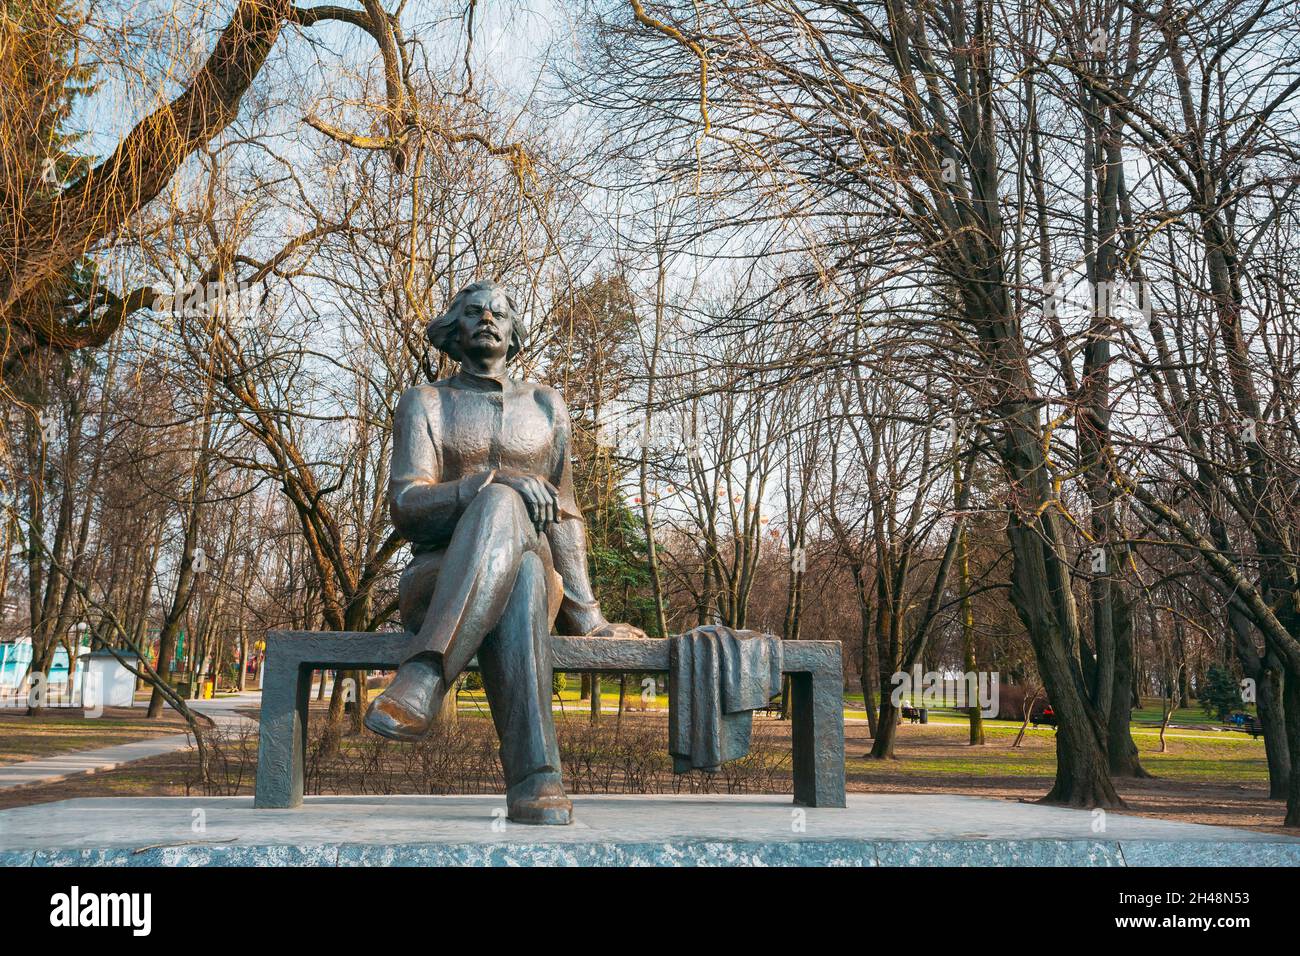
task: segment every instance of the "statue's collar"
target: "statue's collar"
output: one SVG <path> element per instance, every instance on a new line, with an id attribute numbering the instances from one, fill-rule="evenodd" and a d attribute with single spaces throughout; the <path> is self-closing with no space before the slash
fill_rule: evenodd
<path id="1" fill-rule="evenodd" d="M 456 386 L 476 391 L 495 392 L 508 392 L 513 390 L 514 381 L 504 374 L 492 375 L 481 374 L 462 368 L 453 378 Z"/>

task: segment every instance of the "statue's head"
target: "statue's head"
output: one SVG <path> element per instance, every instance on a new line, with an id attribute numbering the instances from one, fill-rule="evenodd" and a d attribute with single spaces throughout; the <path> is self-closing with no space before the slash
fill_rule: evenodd
<path id="1" fill-rule="evenodd" d="M 426 338 L 433 345 L 454 359 L 463 362 L 467 356 L 485 360 L 513 358 L 522 348 L 522 329 L 515 301 L 504 287 L 492 280 L 474 282 L 463 289 L 451 300 L 445 313 L 431 321 L 426 330 Z"/>

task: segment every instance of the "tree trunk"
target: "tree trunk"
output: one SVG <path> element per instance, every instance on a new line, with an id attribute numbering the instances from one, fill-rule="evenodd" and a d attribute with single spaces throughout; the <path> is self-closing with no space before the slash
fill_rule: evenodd
<path id="1" fill-rule="evenodd" d="M 208 466 L 211 457 L 212 419 L 210 414 L 203 418 L 199 455 L 196 462 L 184 527 L 183 554 L 172 602 L 161 628 L 157 672 L 162 680 L 166 680 L 184 620 L 194 592 L 198 571 L 195 567 L 199 538 L 200 518 L 209 481 Z M 161 713 L 165 700 L 158 687 L 154 687 L 147 714 L 148 718 L 157 718 Z"/>
<path id="2" fill-rule="evenodd" d="M 626 700 L 627 674 L 622 672 L 619 676 L 619 690 L 616 720 L 615 741 L 619 739 Z"/>
<path id="3" fill-rule="evenodd" d="M 963 527 L 959 535 L 959 552 L 958 557 L 963 659 L 963 666 L 966 672 L 978 675 L 975 649 L 973 611 L 970 599 L 970 567 L 967 529 Z M 968 709 L 969 725 L 968 744 L 973 746 L 986 744 L 981 711 L 981 703 L 977 698 Z M 954 474 L 960 481 L 960 471 L 954 461 Z M 978 688 L 978 676 L 975 683 Z"/>
<path id="4" fill-rule="evenodd" d="M 1056 572 L 1063 571 L 1056 547 L 1058 537 L 1045 511 L 1035 529 L 1026 525 L 1021 517 L 1013 513 L 1007 532 L 1014 554 L 1011 598 L 1034 647 L 1047 698 L 1057 716 L 1056 752 L 1057 770 L 1054 785 L 1041 802 L 1080 807 L 1120 807 L 1124 806 L 1110 779 L 1103 739 L 1103 726 L 1089 704 L 1079 663 L 1067 634 L 1058 622 L 1058 614 L 1070 615 L 1068 582 L 1057 578 L 1056 587 L 1049 586 L 1049 562 L 1057 562 Z"/>
<path id="5" fill-rule="evenodd" d="M 238 662 L 238 671 L 236 685 L 237 692 L 244 692 L 246 688 L 246 677 L 248 658 L 248 648 L 247 629 L 245 625 L 241 624 L 239 641 Z"/>
<path id="6" fill-rule="evenodd" d="M 893 703 L 888 693 L 882 693 L 880 704 L 880 714 L 872 749 L 866 756 L 873 759 L 896 759 L 894 749 L 901 712 Z"/>
<path id="7" fill-rule="evenodd" d="M 1141 766 L 1138 749 L 1132 737 L 1131 728 L 1134 675 L 1134 656 L 1131 606 L 1117 580 L 1111 583 L 1112 624 L 1115 647 L 1114 677 L 1107 728 L 1107 754 L 1111 776 L 1130 778 L 1147 778 L 1152 776 Z"/>
<path id="8" fill-rule="evenodd" d="M 1187 709 L 1191 706 L 1190 683 L 1190 679 L 1184 656 L 1184 666 L 1180 672 L 1178 682 L 1178 709 Z"/>
<path id="9" fill-rule="evenodd" d="M 340 670 L 334 670 L 334 677 L 327 714 L 328 726 L 335 731 L 340 730 L 344 713 L 344 703 L 346 692 L 346 684 L 347 672 Z"/>
<path id="10" fill-rule="evenodd" d="M 892 605 L 897 596 L 891 592 L 889 581 L 883 568 L 877 571 L 877 591 L 878 597 L 876 617 L 878 688 L 879 698 L 879 717 L 870 757 L 878 759 L 893 758 L 899 712 L 891 700 L 894 687 L 893 677 L 901 663 L 901 636 L 898 631 L 899 621 Z M 914 694 L 919 693 L 921 688 L 911 688 Z"/>
<path id="11" fill-rule="evenodd" d="M 1300 828 L 1300 772 L 1295 772 L 1300 766 L 1300 669 L 1288 668 L 1283 677 L 1283 691 L 1284 711 L 1291 768 L 1287 796 L 1287 811 L 1284 826 Z"/>
<path id="12" fill-rule="evenodd" d="M 367 672 L 363 670 L 358 670 L 350 672 L 354 682 L 354 699 L 352 703 L 351 720 L 353 733 L 358 734 L 362 733 L 364 715 L 366 711 L 368 695 L 367 682 Z M 453 720 L 458 713 L 455 694 L 447 694 L 444 700 L 444 707 L 449 699 Z"/>
<path id="13" fill-rule="evenodd" d="M 1257 712 L 1265 742 L 1267 760 L 1269 769 L 1270 799 L 1286 799 L 1289 792 L 1295 765 L 1288 744 L 1286 710 L 1284 703 L 1286 678 L 1278 661 L 1270 655 L 1266 659 L 1268 664 L 1256 680 Z"/>
<path id="14" fill-rule="evenodd" d="M 161 679 L 165 681 L 170 678 L 175 651 L 180 630 L 179 626 L 165 626 L 160 634 L 158 655 L 155 668 Z M 155 719 L 161 715 L 165 701 L 159 689 L 155 687 L 152 691 L 146 717 Z"/>
<path id="15" fill-rule="evenodd" d="M 1255 682 L 1257 713 L 1264 736 L 1270 783 L 1270 799 L 1285 799 L 1288 792 L 1291 763 L 1286 736 L 1285 709 L 1283 702 L 1283 677 L 1282 662 L 1266 649 L 1264 655 L 1260 654 L 1254 640 L 1255 630 L 1248 618 L 1235 606 L 1229 603 L 1227 614 L 1236 658 L 1245 676 Z"/>
<path id="16" fill-rule="evenodd" d="M 868 724 L 869 734 L 873 739 L 878 735 L 879 715 L 875 698 L 875 689 L 878 685 L 878 666 L 872 634 L 873 609 L 863 579 L 864 570 L 861 566 L 853 568 L 859 608 L 861 652 L 860 657 L 860 681 Z"/>
<path id="17" fill-rule="evenodd" d="M 441 722 L 449 724 L 459 721 L 459 709 L 457 692 L 446 693 L 443 699 L 441 707 L 437 720 Z M 358 710 L 358 714 L 364 714 L 364 707 Z M 359 726 L 357 731 L 360 732 Z"/>
<path id="18" fill-rule="evenodd" d="M 893 759 L 900 712 L 893 702 L 894 683 L 892 677 L 901 664 L 901 640 L 898 630 L 898 619 L 892 608 L 891 595 L 887 594 L 885 584 L 880 584 L 878 609 L 876 618 L 878 639 L 877 656 L 879 698 L 879 717 L 871 751 L 869 756 L 875 759 Z M 883 573 L 878 573 L 878 583 L 883 580 Z M 921 688 L 912 688 L 913 694 L 919 693 Z"/>

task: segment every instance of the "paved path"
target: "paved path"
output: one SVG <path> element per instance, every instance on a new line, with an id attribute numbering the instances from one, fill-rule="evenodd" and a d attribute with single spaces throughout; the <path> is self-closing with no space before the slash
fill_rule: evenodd
<path id="1" fill-rule="evenodd" d="M 193 744 L 189 735 L 181 733 L 92 750 L 64 753 L 46 758 L 30 760 L 0 767 L 0 790 L 59 781 L 70 777 L 109 770 L 130 762 L 187 749 Z M 220 728 L 234 728 L 255 722 L 235 712 L 235 708 L 260 702 L 260 692 L 246 692 L 241 694 L 207 700 L 188 702 L 193 709 L 211 716 Z"/>

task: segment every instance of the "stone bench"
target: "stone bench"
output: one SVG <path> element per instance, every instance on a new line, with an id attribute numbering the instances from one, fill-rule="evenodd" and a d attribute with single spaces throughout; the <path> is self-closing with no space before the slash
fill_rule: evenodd
<path id="1" fill-rule="evenodd" d="M 256 808 L 292 808 L 302 805 L 310 687 L 314 669 L 393 670 L 407 657 L 409 636 L 399 632 L 304 632 L 282 631 L 267 634 L 255 798 Z M 813 807 L 845 807 L 845 787 L 841 647 L 838 641 L 798 641 L 783 643 L 783 672 L 791 676 L 793 784 L 795 804 Z M 553 666 L 556 672 L 603 673 L 666 673 L 669 669 L 669 640 L 552 637 Z M 669 709 L 677 688 L 670 686 Z"/>

